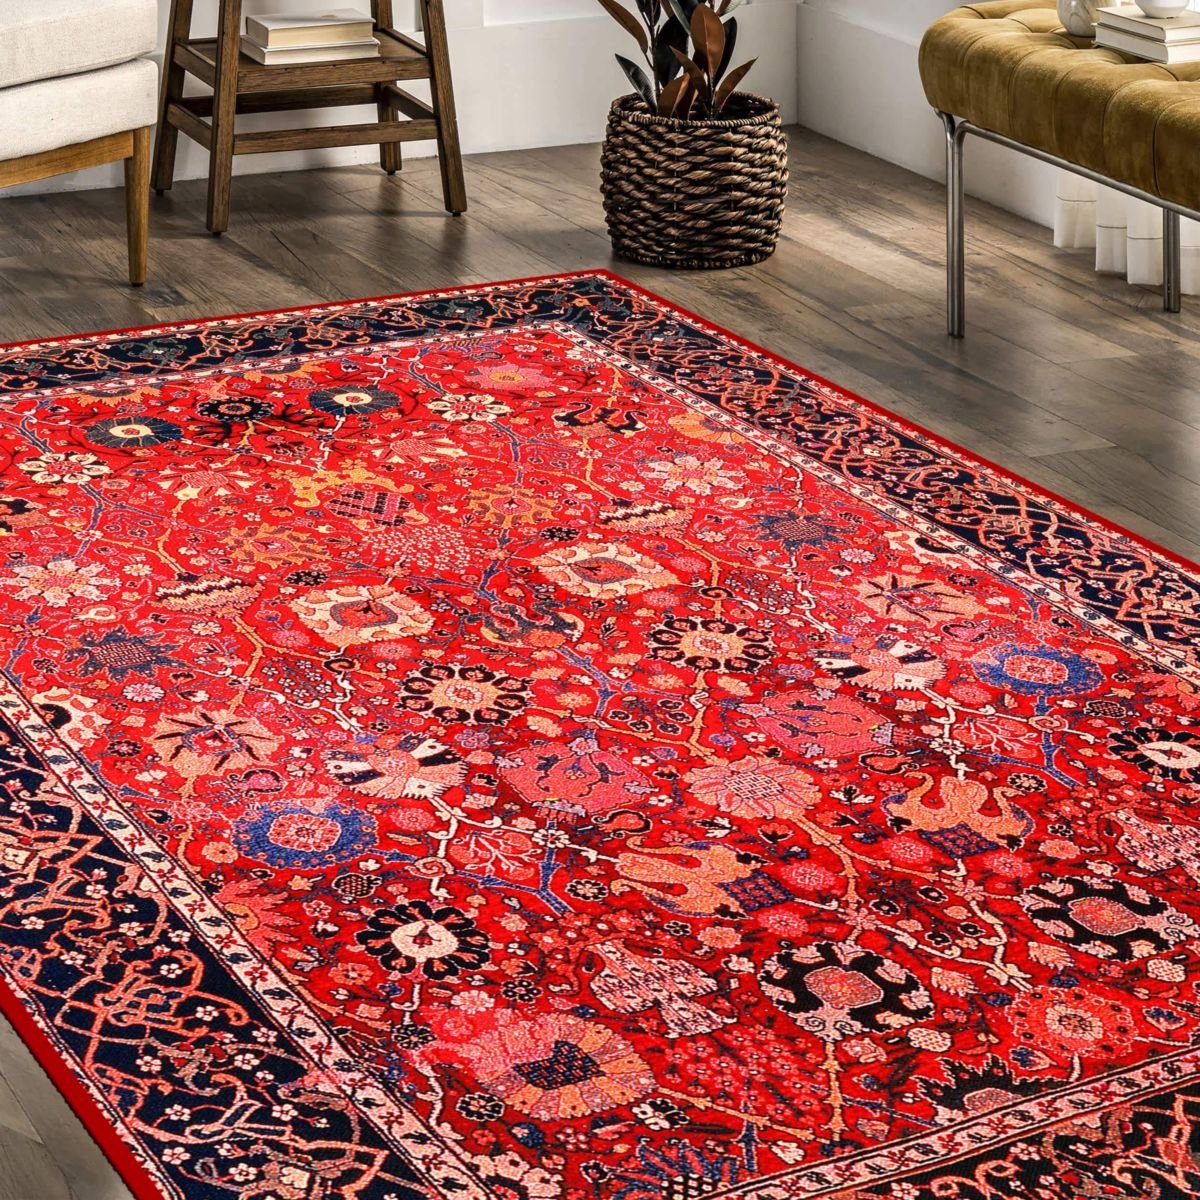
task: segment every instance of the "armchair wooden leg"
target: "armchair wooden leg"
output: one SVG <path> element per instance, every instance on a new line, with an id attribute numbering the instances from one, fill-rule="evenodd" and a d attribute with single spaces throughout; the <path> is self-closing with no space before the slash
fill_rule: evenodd
<path id="1" fill-rule="evenodd" d="M 130 284 L 140 286 L 145 282 L 147 274 L 149 199 L 151 164 L 151 127 L 145 127 L 133 131 L 133 153 L 124 160 Z"/>

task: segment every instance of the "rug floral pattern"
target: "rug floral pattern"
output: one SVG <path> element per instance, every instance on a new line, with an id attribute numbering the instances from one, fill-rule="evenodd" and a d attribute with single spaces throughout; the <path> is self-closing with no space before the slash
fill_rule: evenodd
<path id="1" fill-rule="evenodd" d="M 1126 1195 L 1194 1195 L 1200 917 L 1200 644 L 1195 572 L 600 274 L 0 350 L 0 644 L 0 980 L 78 1078 L 76 1101 L 104 1114 L 138 1163 L 144 1194 L 207 1200 L 635 1200 Z"/>

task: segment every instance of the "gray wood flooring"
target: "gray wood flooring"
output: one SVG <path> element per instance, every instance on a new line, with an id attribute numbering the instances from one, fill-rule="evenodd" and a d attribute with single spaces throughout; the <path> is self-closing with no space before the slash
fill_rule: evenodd
<path id="1" fill-rule="evenodd" d="M 468 161 L 471 212 L 456 222 L 442 212 L 436 163 L 417 159 L 393 180 L 368 167 L 237 179 L 232 230 L 219 240 L 203 233 L 203 185 L 186 183 L 152 205 L 151 280 L 140 292 L 125 287 L 121 194 L 114 191 L 0 199 L 0 341 L 225 314 L 603 265 L 1125 525 L 1200 561 L 1200 298 L 1186 301 L 1183 315 L 1164 316 L 1157 293 L 1093 274 L 1089 254 L 1055 252 L 1045 231 L 987 206 L 972 203 L 969 240 L 970 336 L 958 345 L 943 336 L 943 233 L 941 188 L 899 169 L 799 129 L 792 137 L 793 188 L 784 239 L 776 257 L 759 267 L 712 274 L 673 274 L 612 262 L 597 194 L 597 147 L 581 146 L 480 156 Z M 129 1195 L 10 1029 L 0 1021 L 0 1200 L 127 1200 Z"/>

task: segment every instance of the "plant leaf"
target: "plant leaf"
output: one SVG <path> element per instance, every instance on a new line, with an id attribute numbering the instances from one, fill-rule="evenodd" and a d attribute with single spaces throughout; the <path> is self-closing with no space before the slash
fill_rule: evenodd
<path id="1" fill-rule="evenodd" d="M 644 71 L 638 64 L 623 56 L 617 55 L 617 60 L 635 89 L 642 96 L 652 114 L 656 109 L 655 92 L 650 81 Z"/>
<path id="2" fill-rule="evenodd" d="M 658 115 L 670 118 L 679 99 L 680 93 L 689 85 L 687 77 L 681 74 L 663 89 L 659 98 Z"/>
<path id="3" fill-rule="evenodd" d="M 715 75 L 724 53 L 726 37 L 724 27 L 713 11 L 705 3 L 697 6 L 692 15 L 691 34 L 695 49 L 695 63 L 711 80 Z"/>
<path id="4" fill-rule="evenodd" d="M 679 23 L 685 32 L 690 30 L 692 16 L 695 10 L 700 5 L 700 0 L 664 0 L 670 8 L 675 20 Z"/>
<path id="5" fill-rule="evenodd" d="M 713 100 L 713 109 L 714 115 L 720 113 L 741 82 L 758 60 L 753 59 L 731 71 L 719 88 Z"/>
<path id="6" fill-rule="evenodd" d="M 690 119 L 697 102 L 697 95 L 696 90 L 690 79 L 687 79 L 686 85 L 682 90 L 672 115 L 677 119 L 686 120 Z"/>
<path id="7" fill-rule="evenodd" d="M 660 89 L 676 78 L 681 70 L 680 66 L 672 50 L 686 51 L 689 33 L 672 18 L 658 32 L 655 42 L 653 54 L 656 80 Z"/>
<path id="8" fill-rule="evenodd" d="M 602 6 L 638 43 L 644 55 L 649 49 L 649 42 L 647 34 L 643 26 L 634 15 L 616 0 L 598 0 Z"/>
<path id="9" fill-rule="evenodd" d="M 711 100 L 711 93 L 705 73 L 697 63 L 681 52 L 675 51 L 676 56 L 682 66 L 689 81 L 696 92 L 698 97 L 706 106 Z"/>
<path id="10" fill-rule="evenodd" d="M 694 86 L 688 76 L 682 75 L 678 81 L 680 87 L 668 114 L 672 118 L 685 120 L 689 118 L 696 103 L 696 94 Z"/>
<path id="11" fill-rule="evenodd" d="M 721 61 L 713 76 L 714 87 L 718 84 L 728 69 L 734 52 L 738 36 L 738 27 L 736 19 L 730 18 L 725 24 L 726 41 Z"/>
<path id="12" fill-rule="evenodd" d="M 718 15 L 723 18 L 742 5 L 745 0 L 722 0 L 718 9 L 716 10 Z"/>

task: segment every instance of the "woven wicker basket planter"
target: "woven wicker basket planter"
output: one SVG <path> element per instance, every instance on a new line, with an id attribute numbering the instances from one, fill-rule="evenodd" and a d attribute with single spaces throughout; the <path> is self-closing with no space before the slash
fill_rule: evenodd
<path id="1" fill-rule="evenodd" d="M 787 187 L 787 145 L 777 106 L 767 99 L 743 94 L 732 98 L 722 119 L 684 120 L 652 116 L 636 96 L 619 97 L 611 107 L 602 157 L 602 191 L 609 232 L 617 256 L 650 265 L 689 269 L 727 268 L 760 262 L 775 251 L 781 227 Z"/>

